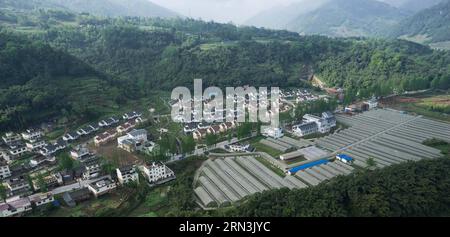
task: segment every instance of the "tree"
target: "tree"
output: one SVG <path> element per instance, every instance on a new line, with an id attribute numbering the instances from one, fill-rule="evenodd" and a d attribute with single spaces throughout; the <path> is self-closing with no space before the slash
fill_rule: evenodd
<path id="1" fill-rule="evenodd" d="M 3 201 L 5 201 L 7 197 L 7 192 L 6 187 L 2 184 L 0 182 L 0 199 Z"/>
<path id="2" fill-rule="evenodd" d="M 367 168 L 371 169 L 376 167 L 377 165 L 377 164 L 374 158 L 373 157 L 369 157 L 366 161 Z"/>
<path id="3" fill-rule="evenodd" d="M 37 177 L 37 184 L 39 188 L 40 192 L 46 192 L 48 191 L 48 187 L 46 182 L 45 181 L 43 174 L 39 174 Z"/>
<path id="4" fill-rule="evenodd" d="M 227 138 L 228 143 L 230 143 L 232 140 L 232 133 L 228 133 Z"/>
<path id="5" fill-rule="evenodd" d="M 72 170 L 74 167 L 74 162 L 72 158 L 67 154 L 66 153 L 62 153 L 59 157 L 59 165 L 60 169 L 65 170 Z"/>
<path id="6" fill-rule="evenodd" d="M 181 140 L 182 144 L 182 150 L 183 154 L 187 154 L 192 153 L 195 149 L 196 142 L 195 141 L 192 136 L 186 136 Z"/>
<path id="7" fill-rule="evenodd" d="M 216 144 L 218 139 L 218 136 L 215 134 L 209 133 L 211 134 L 207 134 L 205 140 L 206 140 L 206 144 L 207 146 L 211 146 Z"/>

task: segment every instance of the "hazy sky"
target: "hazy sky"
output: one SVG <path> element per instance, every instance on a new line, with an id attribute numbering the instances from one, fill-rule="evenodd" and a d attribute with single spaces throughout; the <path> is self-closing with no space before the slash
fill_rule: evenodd
<path id="1" fill-rule="evenodd" d="M 175 11 L 188 17 L 197 18 L 201 18 L 205 20 L 213 20 L 219 22 L 229 22 L 231 21 L 237 24 L 243 23 L 246 20 L 261 11 L 276 6 L 283 5 L 287 5 L 294 2 L 298 2 L 303 0 L 149 0 L 155 3 Z"/>

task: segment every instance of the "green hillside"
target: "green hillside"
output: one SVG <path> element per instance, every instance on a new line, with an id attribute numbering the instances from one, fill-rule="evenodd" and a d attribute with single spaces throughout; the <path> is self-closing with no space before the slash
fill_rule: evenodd
<path id="1" fill-rule="evenodd" d="M 400 20 L 407 16 L 407 13 L 402 11 L 387 4 L 381 2 L 370 0 L 336 0 L 330 1 L 314 11 L 300 15 L 288 24 L 288 29 L 306 34 L 318 34 L 341 37 L 362 36 L 377 36 L 384 35 L 387 29 L 394 25 Z"/>
<path id="2" fill-rule="evenodd" d="M 393 36 L 406 38 L 414 41 L 418 41 L 421 43 L 434 43 L 439 42 L 450 41 L 450 1 L 446 0 L 445 1 L 433 7 L 424 10 L 419 12 L 413 16 L 401 22 L 398 27 L 396 27 L 392 34 Z"/>

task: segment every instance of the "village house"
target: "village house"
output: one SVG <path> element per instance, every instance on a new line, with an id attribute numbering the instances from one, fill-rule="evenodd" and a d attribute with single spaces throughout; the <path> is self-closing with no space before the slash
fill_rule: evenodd
<path id="1" fill-rule="evenodd" d="M 82 128 L 78 130 L 77 129 L 77 134 L 80 136 L 88 135 L 96 131 L 95 130 L 95 129 L 89 125 L 87 126 Z"/>
<path id="2" fill-rule="evenodd" d="M 52 144 L 47 144 L 47 145 L 40 149 L 39 152 L 41 155 L 46 156 L 50 156 L 57 152 L 59 150 L 58 147 Z"/>
<path id="3" fill-rule="evenodd" d="M 229 145 L 225 147 L 232 152 L 250 152 L 254 149 L 249 145 L 251 144 L 246 144 L 234 143 Z"/>
<path id="4" fill-rule="evenodd" d="M 42 130 L 40 129 L 27 129 L 27 130 L 21 133 L 22 138 L 25 140 L 33 142 L 39 140 L 44 134 Z"/>
<path id="5" fill-rule="evenodd" d="M 51 164 L 55 164 L 56 163 L 56 159 L 55 156 L 50 156 L 36 155 L 32 158 L 31 158 L 29 163 L 32 168 L 39 166 L 45 163 Z"/>
<path id="6" fill-rule="evenodd" d="M 378 107 L 378 101 L 374 95 L 370 100 L 366 101 L 365 104 L 367 104 L 369 110 L 370 110 L 374 109 Z"/>
<path id="7" fill-rule="evenodd" d="M 8 151 L 10 156 L 16 158 L 21 156 L 27 152 L 28 152 L 28 150 L 26 146 L 23 142 L 19 141 L 14 141 L 16 142 L 11 142 L 7 144 L 9 149 Z"/>
<path id="8" fill-rule="evenodd" d="M 17 193 L 22 193 L 26 192 L 30 190 L 30 186 L 28 181 L 22 176 L 18 176 L 20 177 L 11 178 L 5 181 L 7 189 L 13 194 L 13 195 Z"/>
<path id="9" fill-rule="evenodd" d="M 220 126 L 220 130 L 222 133 L 227 132 L 227 131 L 236 127 L 236 122 L 232 121 L 234 122 L 225 122 L 219 125 Z"/>
<path id="10" fill-rule="evenodd" d="M 11 132 L 6 133 L 4 136 L 2 136 L 3 141 L 7 144 L 19 141 L 21 140 L 21 136 L 18 134 Z"/>
<path id="11" fill-rule="evenodd" d="M 95 145 L 98 146 L 105 144 L 113 140 L 117 135 L 117 131 L 115 130 L 109 130 L 95 137 L 94 140 Z"/>
<path id="12" fill-rule="evenodd" d="M 0 217 L 4 217 L 17 216 L 21 215 L 26 212 L 31 211 L 32 209 L 31 203 L 28 198 L 23 198 L 17 197 L 7 201 L 6 203 L 0 203 Z"/>
<path id="13" fill-rule="evenodd" d="M 47 188 L 53 188 L 61 186 L 63 183 L 63 179 L 61 174 L 59 173 L 53 173 L 43 177 L 43 180 Z M 40 190 L 41 188 L 40 186 L 39 181 L 36 177 L 32 182 L 34 190 Z"/>
<path id="14" fill-rule="evenodd" d="M 72 141 L 76 140 L 81 136 L 76 132 L 70 132 L 68 133 L 63 136 L 63 140 L 66 141 Z"/>
<path id="15" fill-rule="evenodd" d="M 263 130 L 262 135 L 266 137 L 270 137 L 276 139 L 280 138 L 284 136 L 283 130 L 280 128 L 276 128 L 270 127 Z"/>
<path id="16" fill-rule="evenodd" d="M 84 158 L 86 159 L 82 160 L 82 169 L 83 173 L 82 175 L 84 180 L 93 179 L 99 177 L 101 172 L 101 168 L 102 168 L 100 160 L 98 157 L 92 156 L 93 157 Z"/>
<path id="17" fill-rule="evenodd" d="M 173 171 L 161 162 L 154 162 L 151 164 L 146 164 L 139 167 L 140 169 L 143 173 L 145 177 L 150 184 L 159 183 L 163 183 L 171 180 L 175 178 L 175 175 Z"/>
<path id="18" fill-rule="evenodd" d="M 10 160 L 11 162 L 10 157 L 7 151 L 5 151 L 1 146 L 0 149 L 0 160 L 2 160 L 2 159 L 6 161 L 6 162 L 10 162 Z"/>
<path id="19" fill-rule="evenodd" d="M 33 152 L 38 150 L 46 145 L 46 142 L 43 140 L 31 140 L 33 141 L 28 141 L 26 142 L 26 146 L 29 152 Z"/>
<path id="20" fill-rule="evenodd" d="M 107 119 L 102 120 L 97 124 L 101 127 L 109 127 L 114 125 L 120 122 L 119 121 L 118 119 L 114 117 L 111 117 Z"/>
<path id="21" fill-rule="evenodd" d="M 197 128 L 197 124 L 195 123 L 188 123 L 190 124 L 186 124 L 184 127 L 184 129 L 183 129 L 185 134 L 190 134 L 194 132 Z"/>
<path id="22" fill-rule="evenodd" d="M 136 127 L 137 124 L 135 120 L 131 120 L 117 127 L 116 130 L 118 135 L 122 135 L 126 133 L 132 129 Z"/>
<path id="23" fill-rule="evenodd" d="M 89 189 L 87 188 L 82 188 L 74 191 L 66 192 L 63 194 L 63 198 L 66 204 L 70 207 L 74 207 L 78 204 L 82 202 L 90 199 L 92 195 Z"/>
<path id="24" fill-rule="evenodd" d="M 336 119 L 334 115 L 330 112 L 324 112 L 321 117 L 316 116 L 308 114 L 305 115 L 301 124 L 293 126 L 293 133 L 296 135 L 301 137 L 317 133 L 322 133 L 322 134 L 330 132 L 332 128 L 336 126 Z"/>
<path id="25" fill-rule="evenodd" d="M 92 155 L 87 147 L 82 145 L 77 145 L 70 151 L 70 155 L 72 159 L 77 160 L 81 160 L 88 157 Z"/>
<path id="26" fill-rule="evenodd" d="M 197 126 L 198 129 L 207 129 L 212 126 L 211 125 L 210 123 L 199 123 Z"/>
<path id="27" fill-rule="evenodd" d="M 207 133 L 210 134 L 215 134 L 213 135 L 218 134 L 220 133 L 220 126 L 218 125 L 214 125 L 212 126 L 207 129 Z"/>
<path id="28" fill-rule="evenodd" d="M 11 176 L 11 170 L 10 172 L 9 166 L 6 161 L 5 159 L 4 161 L 4 159 L 0 157 L 0 180 L 7 178 Z"/>
<path id="29" fill-rule="evenodd" d="M 139 182 L 139 175 L 137 171 L 135 166 L 131 165 L 130 166 L 126 166 L 119 168 L 116 169 L 117 177 L 118 180 L 121 185 L 123 185 L 132 182 Z"/>
<path id="30" fill-rule="evenodd" d="M 196 129 L 198 130 L 194 131 L 193 136 L 194 139 L 196 140 L 200 140 L 206 137 L 207 133 L 207 129 Z"/>
<path id="31" fill-rule="evenodd" d="M 126 113 L 122 116 L 124 120 L 129 120 L 137 118 L 142 116 L 142 113 L 139 113 L 135 111 L 131 111 L 133 112 Z"/>
<path id="32" fill-rule="evenodd" d="M 87 185 L 88 188 L 92 193 L 95 197 L 98 197 L 111 192 L 112 191 L 117 187 L 115 182 L 110 178 L 108 177 L 106 177 L 102 179 L 91 183 Z"/>
<path id="33" fill-rule="evenodd" d="M 55 201 L 53 194 L 50 192 L 46 192 L 48 193 L 37 193 L 30 196 L 27 198 L 31 201 L 29 202 L 36 207 L 39 207 L 48 204 L 49 204 Z"/>
<path id="34" fill-rule="evenodd" d="M 310 122 L 308 123 L 303 123 L 298 125 L 294 125 L 292 128 L 293 133 L 297 136 L 302 137 L 317 133 L 318 133 L 318 127 L 316 123 L 314 122 Z"/>
<path id="35" fill-rule="evenodd" d="M 134 130 L 130 132 L 126 135 L 118 138 L 117 140 L 118 144 L 118 147 L 129 152 L 140 151 L 144 146 L 148 140 L 147 139 L 147 131 L 144 129 L 140 129 L 138 130 Z"/>

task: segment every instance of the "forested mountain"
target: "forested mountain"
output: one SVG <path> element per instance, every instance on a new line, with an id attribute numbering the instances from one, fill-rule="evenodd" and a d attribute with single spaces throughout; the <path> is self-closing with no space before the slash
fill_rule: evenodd
<path id="1" fill-rule="evenodd" d="M 381 0 L 379 1 L 385 2 L 391 5 L 401 9 L 409 11 L 414 13 L 431 7 L 436 5 L 443 1 L 444 0 Z"/>
<path id="2" fill-rule="evenodd" d="M 397 26 L 393 32 L 393 36 L 399 37 L 403 37 L 423 43 L 430 43 L 446 41 L 450 41 L 450 0 L 444 0 L 443 2 L 433 7 L 423 10 L 419 12 L 413 16 L 401 22 L 398 27 Z"/>
<path id="3" fill-rule="evenodd" d="M 330 86 L 341 86 L 348 90 L 348 96 L 370 97 L 372 94 L 385 95 L 395 92 L 435 87 L 444 89 L 450 87 L 450 53 L 434 51 L 422 45 L 400 40 L 332 39 L 320 36 L 300 36 L 296 33 L 245 27 L 186 19 L 102 18 L 90 15 L 51 10 L 35 10 L 24 12 L 2 9 L 0 13 L 0 23 L 5 34 L 17 34 L 34 42 L 50 46 L 57 52 L 71 55 L 107 78 L 111 88 L 102 86 L 107 91 L 101 95 L 110 96 L 109 101 L 121 103 L 147 97 L 157 90 L 169 91 L 178 86 L 192 86 L 193 78 L 203 78 L 206 85 L 224 86 L 240 86 L 245 85 L 290 87 L 306 86 L 306 82 L 300 80 L 305 68 L 309 68 L 320 78 Z M 17 84 L 26 85 L 28 80 L 22 81 L 24 77 L 11 74 L 4 79 L 6 83 L 4 90 L 10 91 L 11 97 L 1 97 L 1 108 L 16 107 L 22 103 L 12 100 Z M 39 75 L 54 82 L 74 82 L 72 78 L 92 75 L 88 73 L 76 75 L 68 74 L 65 81 L 63 73 L 57 76 L 47 77 L 45 73 L 34 73 Z M 88 95 L 95 86 L 78 87 L 78 92 Z M 86 96 L 66 98 L 74 103 L 90 99 Z M 54 61 L 45 65 L 52 67 L 63 66 Z M 1 126 L 7 126 L 13 117 L 9 116 Z M 27 101 L 32 101 L 33 95 L 23 94 Z M 22 111 L 20 117 L 30 113 Z M 93 106 L 97 104 L 96 100 L 88 105 Z M 5 47 L 5 52 L 10 52 L 10 47 Z M 39 92 L 47 92 L 46 87 Z M 101 108 L 103 100 L 98 100 Z M 102 113 L 102 109 L 97 109 L 97 113 Z M 56 112 L 52 108 L 47 111 Z M 113 88 L 120 88 L 119 92 Z"/>
<path id="4" fill-rule="evenodd" d="M 309 0 L 303 0 L 298 2 L 292 3 L 286 6 L 279 6 L 263 11 L 252 17 L 245 22 L 246 25 L 269 28 L 270 29 L 287 29 L 289 23 L 300 15 L 306 14 L 320 7 L 324 4 L 331 0 L 317 0 L 313 1 Z"/>
<path id="5" fill-rule="evenodd" d="M 121 93 L 106 76 L 96 71 L 87 64 L 68 54 L 54 49 L 42 42 L 32 42 L 18 35 L 0 32 L 0 71 L 2 75 L 0 79 L 0 130 L 8 128 L 15 129 L 20 128 L 34 122 L 49 119 L 55 116 L 65 116 L 86 117 L 99 115 L 102 109 L 107 109 L 115 105 L 116 101 L 120 100 Z"/>
<path id="6" fill-rule="evenodd" d="M 10 7 L 17 8 L 29 9 L 46 8 L 53 9 L 68 10 L 81 13 L 84 12 L 102 16 L 126 16 L 149 17 L 159 17 L 168 18 L 181 16 L 179 14 L 155 4 L 147 0 L 0 0 L 0 8 Z"/>
<path id="7" fill-rule="evenodd" d="M 307 34 L 319 34 L 344 37 L 351 36 L 377 36 L 384 35 L 386 30 L 408 15 L 404 12 L 387 4 L 372 0 L 332 0 L 315 10 L 306 14 L 300 15 L 288 24 L 288 29 Z"/>
<path id="8" fill-rule="evenodd" d="M 304 34 L 317 34 L 342 37 L 357 36 L 381 36 L 386 34 L 390 28 L 408 15 L 408 13 L 385 3 L 374 0 L 325 0 L 323 1 L 306 1 L 298 3 L 282 8 L 267 11 L 250 19 L 246 24 L 261 26 L 278 29 L 286 29 Z M 283 19 L 277 21 L 271 19 Z M 263 19 L 269 19 L 265 22 Z"/>

